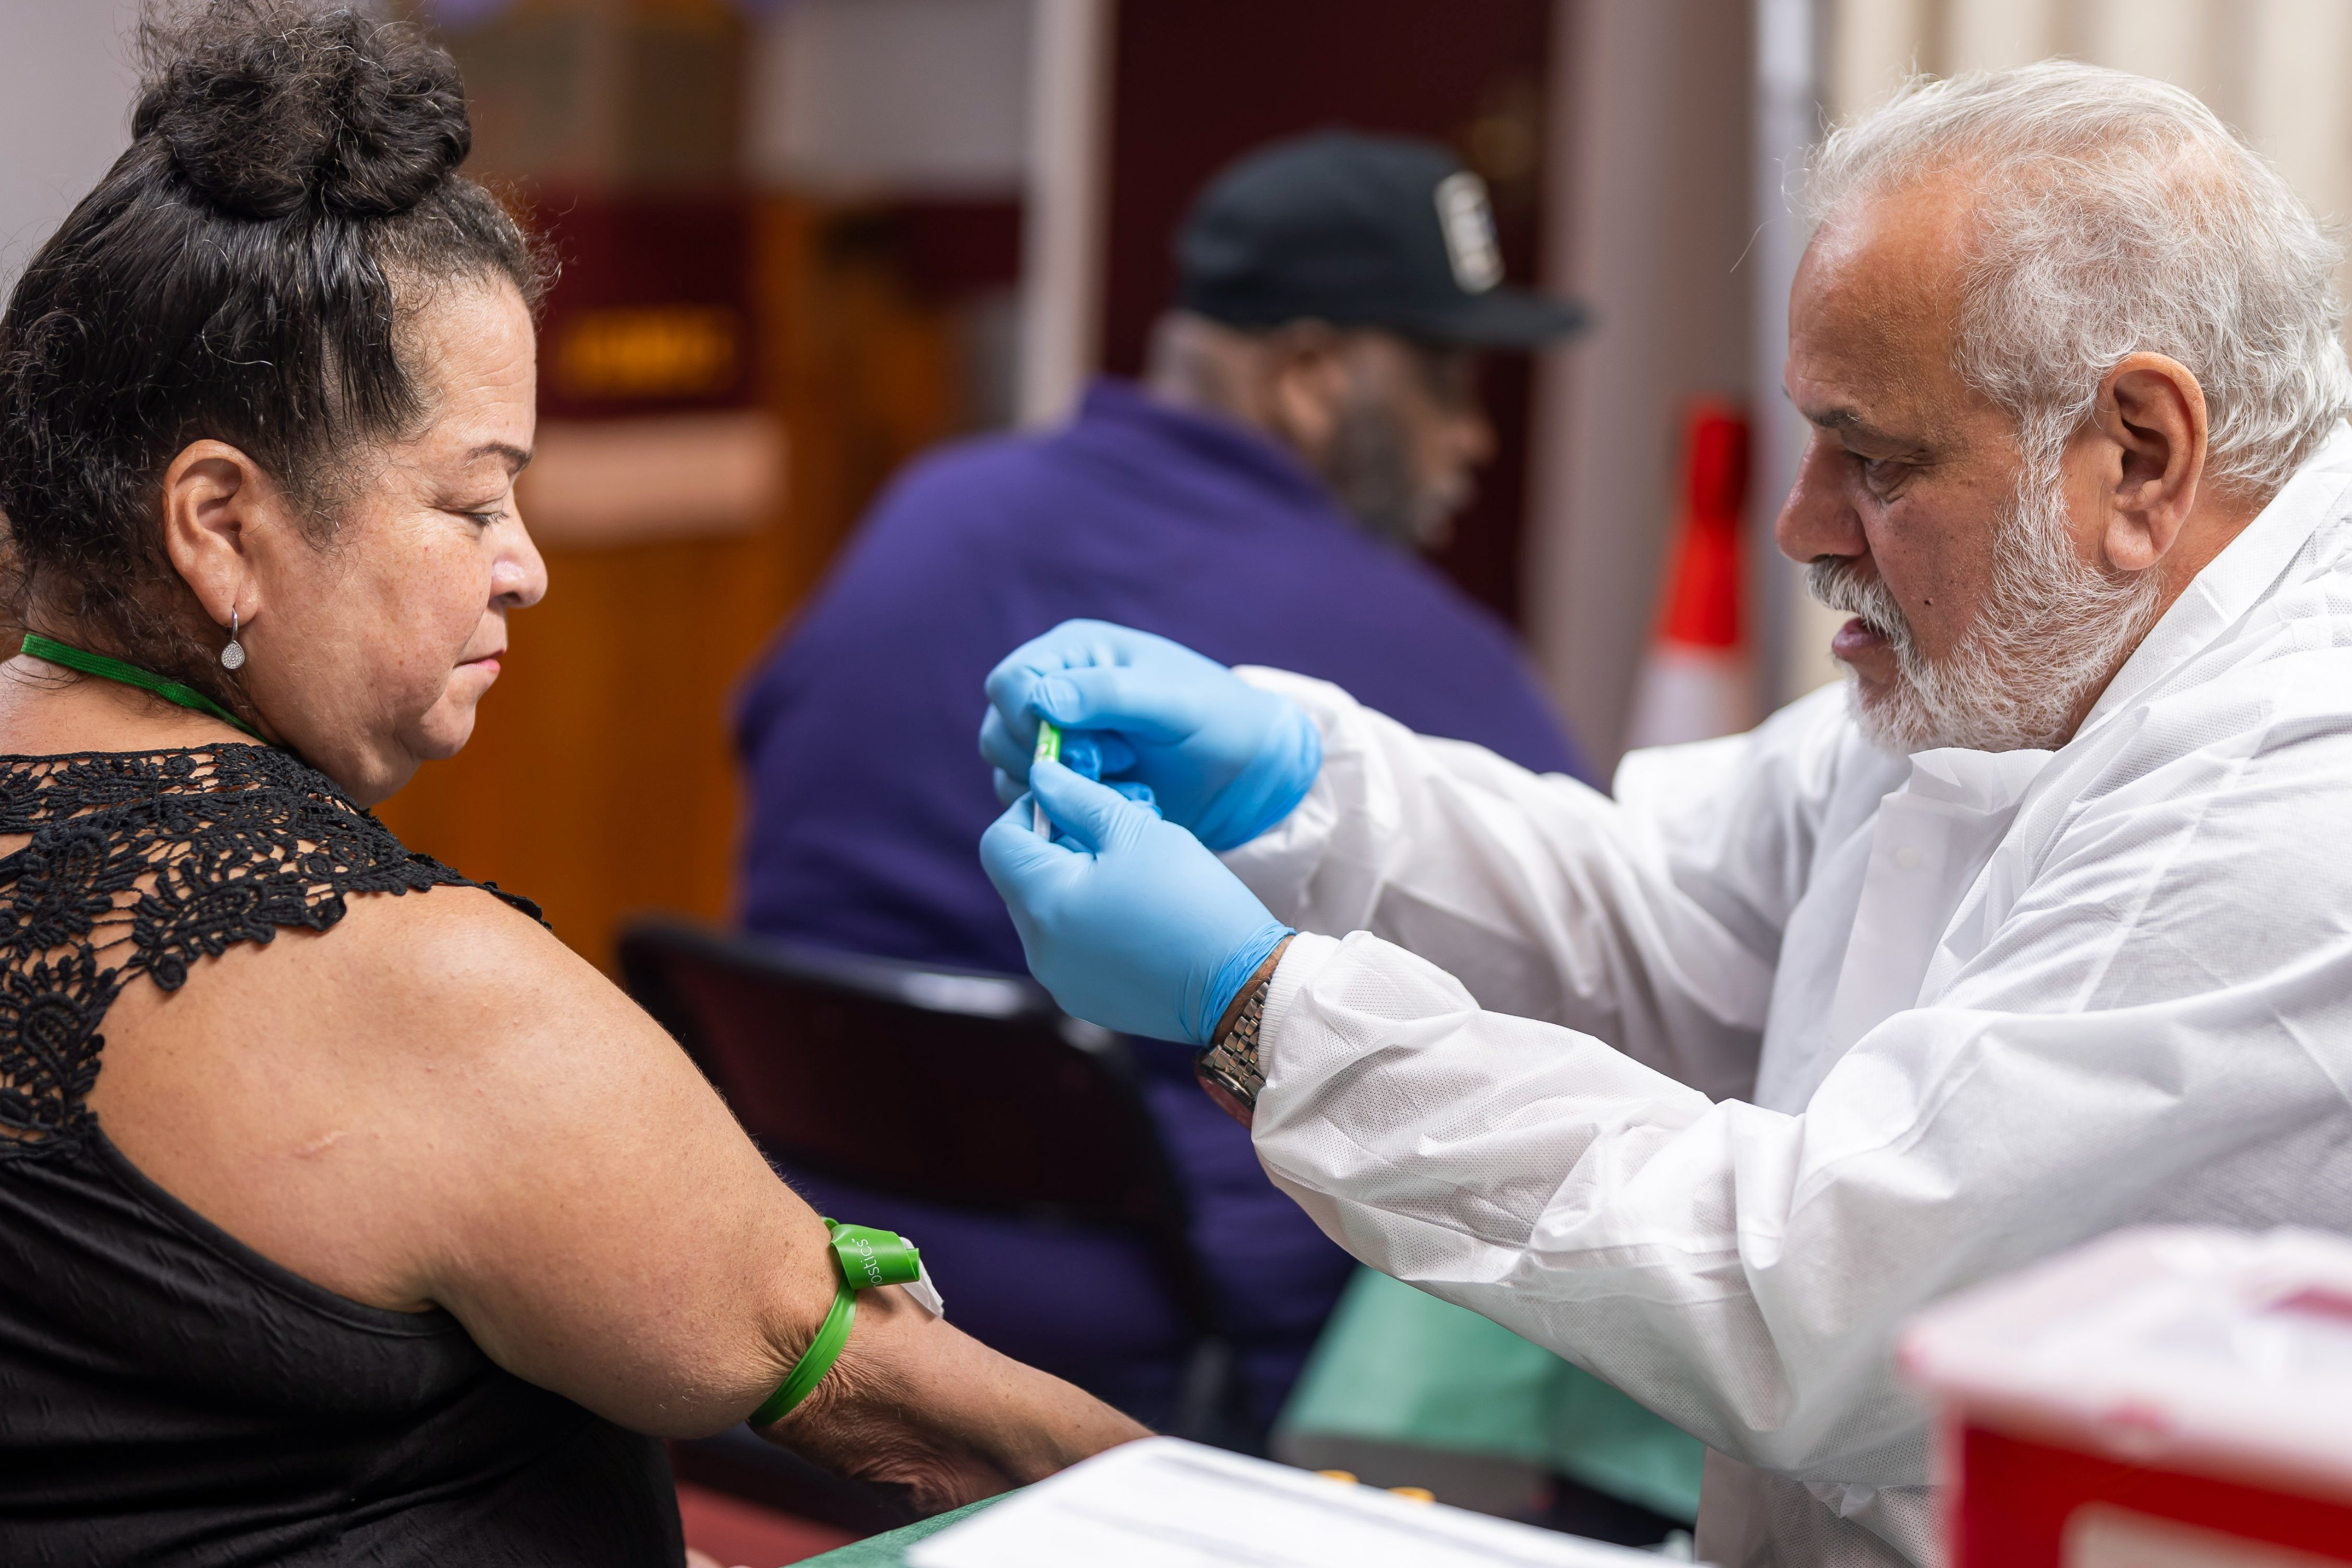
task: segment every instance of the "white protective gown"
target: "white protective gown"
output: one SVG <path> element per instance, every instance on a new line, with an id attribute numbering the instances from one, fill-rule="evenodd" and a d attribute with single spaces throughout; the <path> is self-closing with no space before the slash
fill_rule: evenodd
<path id="1" fill-rule="evenodd" d="M 2340 430 L 2147 635 L 2073 741 L 2056 752 L 1880 754 L 1863 739 L 1835 688 L 1801 700 L 1746 736 L 1630 755 L 1611 798 L 1464 744 L 1419 737 L 1323 684 L 1265 670 L 1246 678 L 1296 696 L 1320 724 L 1327 757 L 1314 790 L 1286 822 L 1225 859 L 1299 936 L 1277 968 L 1265 1017 L 1255 1145 L 1272 1178 L 1363 1262 L 1487 1316 L 1606 1378 L 1710 1445 L 1700 1554 L 1733 1568 L 1936 1562 L 1924 1406 L 1900 1384 L 1890 1355 L 1898 1325 L 1923 1303 L 2128 1223 L 2352 1226 L 2352 432 Z"/>

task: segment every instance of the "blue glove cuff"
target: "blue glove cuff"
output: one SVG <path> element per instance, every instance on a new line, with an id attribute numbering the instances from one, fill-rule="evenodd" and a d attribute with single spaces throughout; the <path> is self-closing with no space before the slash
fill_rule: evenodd
<path id="1" fill-rule="evenodd" d="M 1286 699 L 1284 704 L 1291 721 L 1288 737 L 1265 747 L 1220 795 L 1192 831 L 1209 849 L 1220 852 L 1244 845 L 1282 822 L 1306 798 L 1318 775 L 1323 755 L 1319 728 L 1305 712 Z"/>
<path id="2" fill-rule="evenodd" d="M 1206 987 L 1202 1015 L 1185 1020 L 1193 1045 L 1204 1048 L 1213 1043 L 1212 1033 L 1232 1003 L 1275 947 L 1296 931 L 1270 918 L 1228 955 Z"/>

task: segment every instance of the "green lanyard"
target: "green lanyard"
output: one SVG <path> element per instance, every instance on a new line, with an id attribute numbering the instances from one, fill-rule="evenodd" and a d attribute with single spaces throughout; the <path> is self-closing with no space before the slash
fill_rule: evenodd
<path id="1" fill-rule="evenodd" d="M 220 719 L 260 743 L 268 744 L 258 731 L 213 699 L 189 686 L 118 659 L 72 647 L 37 633 L 28 633 L 23 638 L 22 653 L 79 672 L 143 689 L 173 704 Z"/>

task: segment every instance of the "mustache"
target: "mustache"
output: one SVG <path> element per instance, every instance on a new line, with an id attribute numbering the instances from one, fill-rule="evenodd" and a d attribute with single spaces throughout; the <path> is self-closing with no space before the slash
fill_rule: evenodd
<path id="1" fill-rule="evenodd" d="M 1913 630 L 1900 605 L 1884 581 L 1873 574 L 1865 574 L 1857 560 L 1826 557 L 1810 563 L 1805 573 L 1808 593 L 1828 609 L 1856 617 L 1899 649 L 1909 647 Z"/>

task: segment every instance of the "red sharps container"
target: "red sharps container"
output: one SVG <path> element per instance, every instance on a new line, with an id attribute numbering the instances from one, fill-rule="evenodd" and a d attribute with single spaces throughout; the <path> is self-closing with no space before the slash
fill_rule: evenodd
<path id="1" fill-rule="evenodd" d="M 1941 1405 L 1938 1463 L 1946 1490 L 1948 1568 L 2315 1568 L 2352 1563 L 2352 1241 L 2312 1231 L 2129 1230 L 1939 1304 L 1909 1325 L 1899 1351 L 1906 1372 Z"/>

